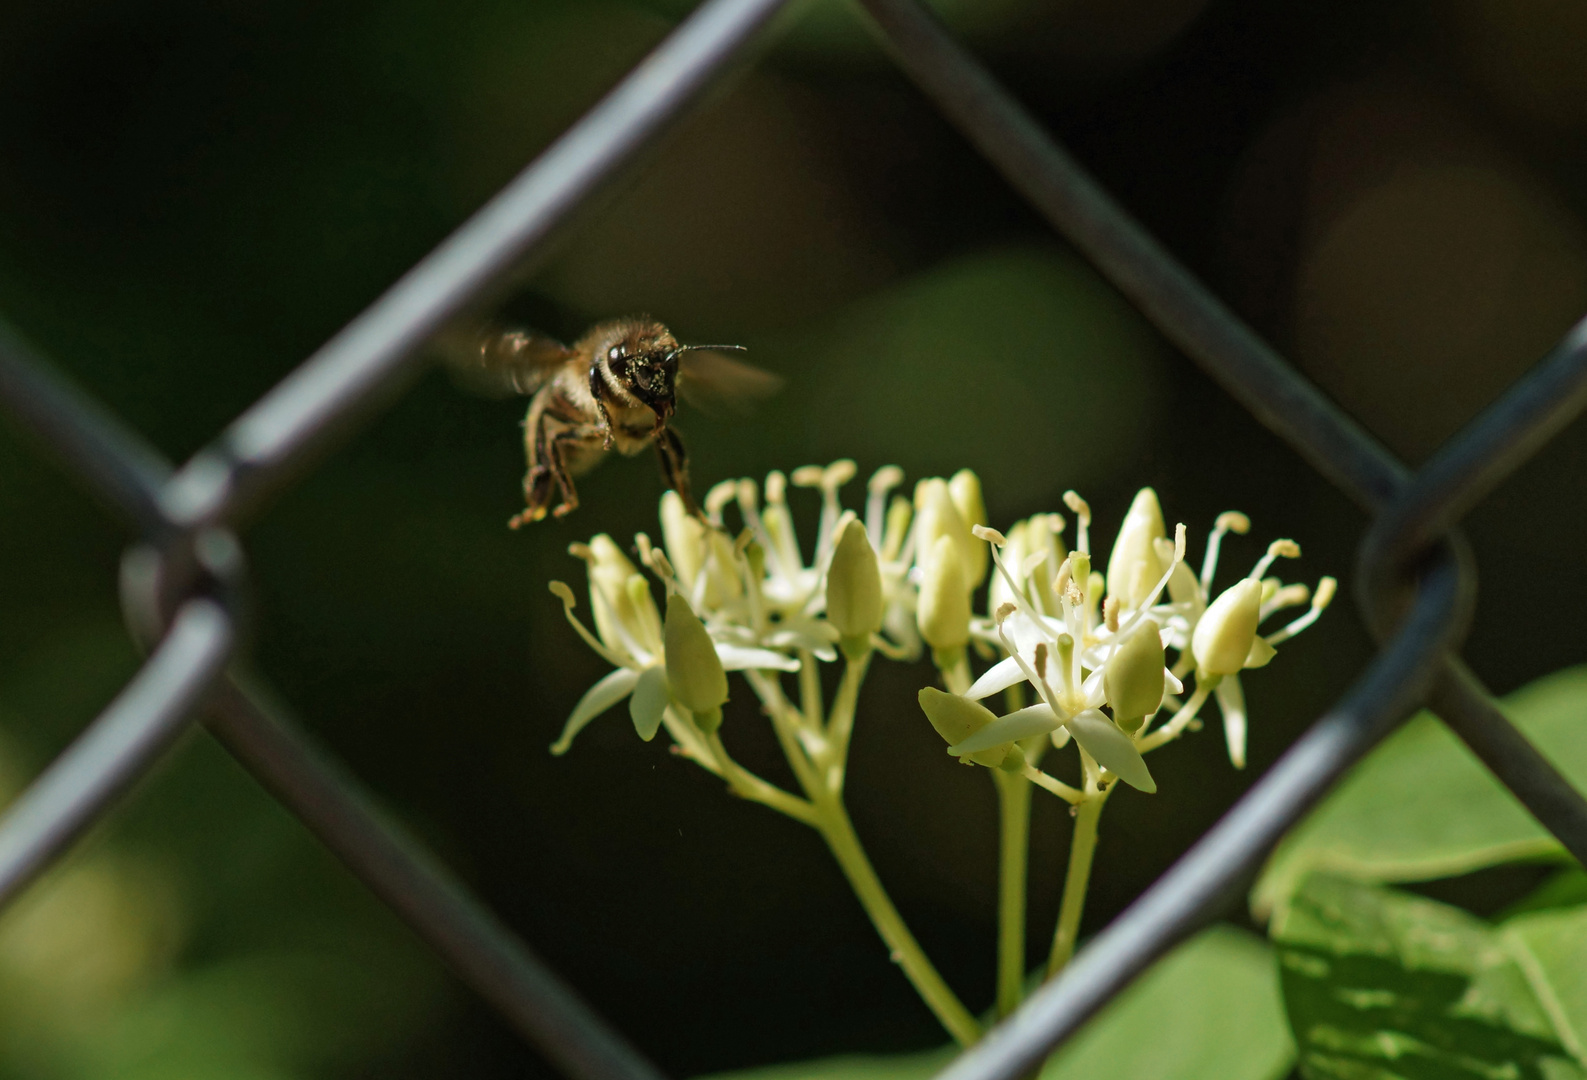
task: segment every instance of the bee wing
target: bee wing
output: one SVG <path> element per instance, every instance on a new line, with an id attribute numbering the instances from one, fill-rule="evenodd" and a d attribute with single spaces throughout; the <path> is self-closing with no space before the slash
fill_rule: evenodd
<path id="1" fill-rule="evenodd" d="M 757 402 L 776 393 L 785 383 L 781 377 L 716 351 L 708 350 L 691 350 L 680 357 L 677 384 L 678 392 L 690 405 L 708 412 L 722 411 L 747 412 Z"/>
<path id="2" fill-rule="evenodd" d="M 498 327 L 475 332 L 451 335 L 437 342 L 450 368 L 467 388 L 487 396 L 532 395 L 552 377 L 560 367 L 575 355 L 574 350 L 547 336 L 519 329 L 504 330 Z"/>

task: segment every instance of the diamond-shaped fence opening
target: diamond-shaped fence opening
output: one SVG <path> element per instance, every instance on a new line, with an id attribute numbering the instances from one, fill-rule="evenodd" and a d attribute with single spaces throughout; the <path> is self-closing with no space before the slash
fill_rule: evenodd
<path id="1" fill-rule="evenodd" d="M 707 0 L 604 98 L 498 195 L 194 458 L 176 470 L 108 413 L 59 380 L 19 339 L 0 331 L 0 400 L 16 421 L 42 438 L 88 485 L 125 515 L 143 538 L 124 560 L 123 606 L 151 649 L 143 668 L 89 728 L 39 776 L 0 822 L 0 905 L 9 901 L 65 850 L 200 716 L 224 746 L 511 1024 L 569 1074 L 587 1080 L 650 1080 L 660 1074 L 624 1038 L 600 1019 L 413 839 L 378 811 L 357 780 L 308 740 L 261 682 L 236 661 L 244 558 L 234 530 L 260 514 L 322 448 L 345 436 L 397 393 L 429 337 L 458 315 L 485 305 L 539 256 L 568 217 L 668 129 L 784 6 L 784 0 Z M 1383 647 L 1352 687 L 1193 848 L 1083 950 L 1067 970 L 943 1073 L 946 1080 L 1011 1080 L 1027 1072 L 1156 958 L 1215 917 L 1241 891 L 1271 848 L 1346 769 L 1416 707 L 1426 702 L 1575 857 L 1587 861 L 1587 803 L 1510 724 L 1457 657 L 1471 604 L 1474 568 L 1456 526 L 1462 517 L 1587 405 L 1587 323 L 1413 473 L 1287 364 L 1135 223 L 915 0 L 862 0 L 891 55 L 962 134 L 1177 347 L 1376 519 L 1360 545 L 1359 597 Z"/>

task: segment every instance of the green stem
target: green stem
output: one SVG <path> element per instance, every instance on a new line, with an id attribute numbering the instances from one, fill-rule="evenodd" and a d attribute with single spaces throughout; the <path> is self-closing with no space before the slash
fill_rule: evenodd
<path id="1" fill-rule="evenodd" d="M 997 1012 L 1000 1019 L 1009 1015 L 1022 1003 L 1024 982 L 1027 873 L 1031 799 L 1031 784 L 1023 776 L 999 770 L 991 770 L 998 794 L 1000 810 L 1000 863 L 997 982 Z"/>
<path id="2" fill-rule="evenodd" d="M 847 759 L 857 703 L 858 693 L 868 670 L 871 654 L 867 651 L 860 660 L 846 659 L 844 674 L 835 695 L 827 725 L 828 748 L 826 758 L 828 769 L 827 783 L 832 792 L 841 792 L 844 783 Z"/>
<path id="3" fill-rule="evenodd" d="M 1065 884 L 1060 912 L 1048 965 L 1047 978 L 1051 979 L 1067 965 L 1074 952 L 1085 901 L 1098 833 L 1098 823 L 1106 793 L 1092 790 L 1075 809 L 1075 820 Z"/>
<path id="4" fill-rule="evenodd" d="M 758 802 L 795 819 L 814 826 L 818 824 L 818 814 L 812 803 L 789 793 L 744 768 L 731 758 L 719 736 L 713 733 L 705 738 L 720 773 L 734 793 L 748 800 Z"/>
<path id="5" fill-rule="evenodd" d="M 980 1026 L 944 981 L 909 930 L 891 901 L 864 852 L 839 796 L 829 794 L 817 796 L 818 828 L 877 930 L 890 950 L 892 957 L 951 1036 L 962 1045 L 968 1046 L 977 1041 L 982 1033 Z"/>
<path id="6" fill-rule="evenodd" d="M 808 650 L 802 648 L 799 652 L 801 664 L 799 671 L 800 699 L 804 717 L 804 722 L 812 732 L 823 733 L 822 715 L 824 711 L 820 675 L 813 654 Z"/>

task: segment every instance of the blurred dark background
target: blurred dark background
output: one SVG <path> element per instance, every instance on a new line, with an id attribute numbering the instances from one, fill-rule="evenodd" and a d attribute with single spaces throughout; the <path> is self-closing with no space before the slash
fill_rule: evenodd
<path id="1" fill-rule="evenodd" d="M 565 759 L 545 751 L 577 697 L 605 668 L 565 627 L 545 580 L 582 578 L 565 545 L 596 532 L 653 531 L 659 481 L 650 459 L 610 462 L 583 484 L 578 515 L 517 533 L 520 403 L 472 399 L 435 371 L 283 499 L 247 537 L 259 598 L 258 662 L 310 725 L 596 1006 L 675 1076 L 826 1053 L 931 1046 L 943 1037 L 893 966 L 813 832 L 723 794 L 719 782 L 635 736 L 621 712 L 592 725 Z M 916 478 L 970 465 L 982 474 L 994 524 L 1058 505 L 1069 486 L 1091 497 L 1105 541 L 1142 483 L 1199 537 L 1221 509 L 1247 510 L 1256 533 L 1224 550 L 1239 565 L 1280 534 L 1306 547 L 1294 576 L 1348 575 L 1364 518 L 1156 335 L 980 161 L 882 57 L 849 3 L 798 3 L 752 65 L 575 229 L 507 310 L 565 336 L 606 315 L 651 311 L 688 340 L 737 340 L 789 384 L 754 418 L 681 417 L 700 483 L 852 455 L 864 471 L 894 461 Z M 173 458 L 190 454 L 379 293 L 577 117 L 684 14 L 682 0 L 248 0 L 9 0 L 0 14 L 0 313 Z M 943 17 L 1154 232 L 1344 406 L 1411 461 L 1423 457 L 1549 347 L 1586 308 L 1587 10 L 1571 0 L 995 0 L 943 0 Z M 207 738 L 197 735 L 0 928 L 0 1077 L 499 1077 L 550 1073 Z M 123 528 L 9 429 L 0 436 L 0 789 L 14 791 L 97 712 L 137 665 L 114 603 Z M 849 803 L 882 875 L 930 952 L 973 1009 L 991 997 L 995 852 L 993 792 L 985 777 L 952 764 L 912 703 L 927 669 L 879 665 L 865 689 Z M 1086 927 L 1097 929 L 1155 877 L 1345 688 L 1370 651 L 1350 603 L 1343 603 L 1247 684 L 1254 717 L 1249 770 L 1231 771 L 1215 726 L 1152 759 L 1161 795 L 1123 794 L 1108 812 Z M 1587 442 L 1578 424 L 1471 519 L 1484 590 L 1467 657 L 1498 692 L 1581 658 L 1580 633 L 1564 615 L 1587 591 L 1581 546 Z M 1052 931 L 1069 821 L 1054 800 L 1038 800 L 1033 858 L 1032 958 Z M 725 735 L 745 761 L 778 776 L 774 743 L 740 700 Z"/>

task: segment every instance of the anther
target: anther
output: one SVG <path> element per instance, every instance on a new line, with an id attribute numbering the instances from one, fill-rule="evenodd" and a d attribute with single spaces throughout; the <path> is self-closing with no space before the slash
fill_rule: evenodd
<path id="1" fill-rule="evenodd" d="M 818 465 L 807 465 L 794 469 L 790 476 L 790 482 L 797 487 L 813 488 L 821 486 L 826 469 Z"/>
<path id="2" fill-rule="evenodd" d="M 820 483 L 823 487 L 835 489 L 845 484 L 857 474 L 857 464 L 851 459 L 841 459 L 832 463 L 822 471 Z"/>
<path id="3" fill-rule="evenodd" d="M 999 626 L 1017 610 L 1017 605 L 1011 602 L 1005 602 L 998 607 L 994 614 L 994 620 Z"/>
<path id="4" fill-rule="evenodd" d="M 1045 681 L 1048 658 L 1048 648 L 1046 642 L 1041 642 L 1036 645 L 1034 656 L 1034 666 L 1039 678 Z"/>
<path id="5" fill-rule="evenodd" d="M 1053 584 L 1054 592 L 1061 596 L 1065 595 L 1071 581 L 1072 570 L 1071 559 L 1066 558 L 1060 566 L 1055 576 Z"/>
<path id="6" fill-rule="evenodd" d="M 1119 602 L 1117 598 L 1110 596 L 1105 600 L 1103 605 L 1105 625 L 1110 632 L 1117 632 L 1119 628 Z"/>
<path id="7" fill-rule="evenodd" d="M 882 467 L 875 472 L 869 480 L 867 486 L 869 492 L 883 494 L 900 484 L 905 476 L 904 471 L 896 465 L 888 465 Z"/>
<path id="8" fill-rule="evenodd" d="M 974 536 L 978 538 L 1001 547 L 1007 544 L 1007 540 L 1004 534 L 997 530 L 986 526 L 974 525 L 971 530 Z"/>
<path id="9" fill-rule="evenodd" d="M 1215 529 L 1236 533 L 1238 535 L 1245 535 L 1251 527 L 1251 522 L 1247 515 L 1237 511 L 1227 511 L 1219 515 L 1215 522 Z"/>

